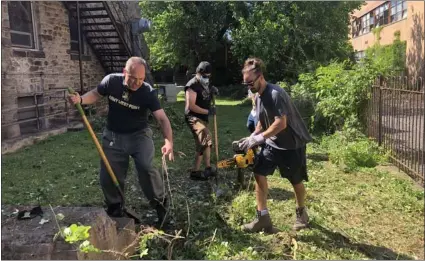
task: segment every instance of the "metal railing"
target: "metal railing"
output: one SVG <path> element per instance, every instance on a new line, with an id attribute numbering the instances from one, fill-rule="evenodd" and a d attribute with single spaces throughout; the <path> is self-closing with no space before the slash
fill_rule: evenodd
<path id="1" fill-rule="evenodd" d="M 131 55 L 135 55 L 136 51 L 132 48 L 137 48 L 142 57 L 147 61 L 148 55 L 141 46 L 142 42 L 142 38 L 138 45 L 133 45 L 132 25 L 132 21 L 128 14 L 129 12 L 128 2 L 122 1 L 111 2 L 103 1 L 104 5 L 110 15 L 112 20 L 114 20 L 114 24 L 118 23 L 123 25 L 123 32 L 124 44 L 132 50 Z M 151 74 L 152 70 L 148 62 L 147 64 L 148 72 L 147 78 L 153 83 L 154 82 L 153 77 Z"/>
<path id="2" fill-rule="evenodd" d="M 409 175 L 415 180 L 424 185 L 425 170 L 424 126 L 425 121 L 424 88 L 424 83 L 423 78 L 393 77 L 379 77 L 374 82 L 371 89 L 371 99 L 369 100 L 367 120 L 367 129 L 368 135 L 376 140 L 383 147 L 390 152 L 390 157 L 393 163 Z"/>
<path id="3" fill-rule="evenodd" d="M 110 2 L 104 1 L 103 3 L 107 11 L 110 16 L 110 18 L 119 34 L 121 35 L 121 39 L 123 42 L 123 44 L 130 54 L 131 54 L 132 46 L 131 25 L 131 21 L 128 17 L 125 10 L 124 11 L 124 6 L 120 5 L 120 2 Z M 122 27 L 121 28 L 116 25 L 122 25 Z"/>

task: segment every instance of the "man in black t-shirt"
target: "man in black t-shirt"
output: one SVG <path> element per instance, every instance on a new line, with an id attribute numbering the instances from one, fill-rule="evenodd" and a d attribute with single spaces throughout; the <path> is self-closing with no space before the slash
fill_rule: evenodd
<path id="1" fill-rule="evenodd" d="M 107 124 L 102 137 L 102 147 L 123 191 L 128 168 L 130 155 L 133 158 L 138 175 L 139 183 L 150 204 L 157 210 L 158 218 L 158 224 L 165 224 L 168 202 L 161 175 L 153 165 L 154 145 L 152 137 L 153 133 L 148 124 L 148 115 L 150 110 L 161 126 L 165 144 L 160 150 L 173 161 L 173 147 L 172 130 L 169 120 L 161 106 L 152 86 L 145 82 L 146 61 L 139 57 L 131 57 L 127 62 L 123 73 L 116 73 L 107 75 L 96 88 L 80 97 L 77 93 L 70 97 L 73 103 L 88 104 L 93 104 L 102 97 L 107 97 L 109 109 L 107 119 Z M 118 192 L 102 161 L 101 160 L 100 177 L 100 183 L 105 197 L 105 201 L 108 207 L 107 212 L 110 216 L 119 217 L 123 216 L 121 205 L 122 201 Z"/>
<path id="2" fill-rule="evenodd" d="M 253 93 L 258 93 L 256 100 L 256 116 L 259 121 L 255 130 L 250 137 L 243 139 L 240 143 L 240 148 L 246 150 L 257 146 L 261 146 L 261 150 L 256 157 L 253 171 L 255 175 L 256 184 L 257 217 L 254 221 L 243 226 L 243 230 L 250 232 L 257 232 L 263 230 L 270 232 L 274 231 L 270 216 L 267 207 L 268 184 L 266 176 L 272 175 L 278 166 L 281 176 L 288 179 L 293 186 L 295 193 L 297 206 L 296 211 L 296 221 L 293 227 L 294 231 L 307 227 L 309 219 L 305 205 L 305 199 L 306 193 L 303 181 L 308 181 L 306 162 L 306 143 L 311 142 L 311 137 L 298 111 L 292 102 L 288 94 L 279 86 L 266 82 L 263 73 L 265 67 L 263 61 L 257 58 L 251 58 L 246 61 L 242 72 L 244 83 Z"/>
<path id="3" fill-rule="evenodd" d="M 210 86 L 209 80 L 211 76 L 212 69 L 210 63 L 204 61 L 199 64 L 196 70 L 196 76 L 189 80 L 185 87 L 185 120 L 194 137 L 196 149 L 194 166 L 190 173 L 190 178 L 198 180 L 206 180 L 208 177 L 216 175 L 216 170 L 211 167 L 210 159 L 212 143 L 212 140 L 210 132 L 208 128 L 208 117 L 215 114 L 215 108 L 211 106 L 212 95 L 218 93 L 217 87 Z M 202 160 L 203 156 L 206 167 L 204 171 L 200 171 L 200 167 Z"/>

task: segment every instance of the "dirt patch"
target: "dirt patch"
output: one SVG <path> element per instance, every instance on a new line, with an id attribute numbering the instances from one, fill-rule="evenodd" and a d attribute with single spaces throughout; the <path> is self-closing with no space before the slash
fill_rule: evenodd
<path id="1" fill-rule="evenodd" d="M 98 259 L 117 259 L 116 254 L 110 253 L 96 253 L 84 254 L 77 251 L 74 246 L 66 242 L 60 237 L 53 241 L 55 234 L 59 231 L 52 210 L 48 207 L 42 207 L 43 212 L 43 216 L 38 216 L 32 219 L 20 220 L 16 219 L 16 210 L 13 206 L 2 207 L 2 231 L 1 254 L 1 259 L 29 260 L 65 260 Z M 134 221 L 130 219 L 123 218 L 114 220 L 108 217 L 102 208 L 90 207 L 58 207 L 53 209 L 56 214 L 60 213 L 64 215 L 64 219 L 60 221 L 60 226 L 68 226 L 72 224 L 81 224 L 87 226 L 91 226 L 89 242 L 100 250 L 109 250 L 120 252 L 133 242 L 136 235 Z M 135 250 L 134 247 L 127 249 L 129 255 L 133 254 Z M 30 209 L 33 207 L 20 207 L 19 210 Z"/>

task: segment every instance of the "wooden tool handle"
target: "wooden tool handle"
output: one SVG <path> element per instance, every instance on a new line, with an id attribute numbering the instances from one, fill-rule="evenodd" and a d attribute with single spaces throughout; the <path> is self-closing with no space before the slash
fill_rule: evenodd
<path id="1" fill-rule="evenodd" d="M 120 194 L 122 194 L 121 187 L 120 189 L 119 183 L 113 171 L 99 142 L 82 108 L 81 104 L 78 103 L 74 105 L 77 107 L 77 108 L 80 114 L 83 119 L 83 121 L 88 130 L 90 134 L 103 161 L 105 165 L 108 172 L 112 179 L 114 184 L 119 188 Z M 73 95 L 75 92 L 72 88 L 68 88 L 68 92 Z"/>

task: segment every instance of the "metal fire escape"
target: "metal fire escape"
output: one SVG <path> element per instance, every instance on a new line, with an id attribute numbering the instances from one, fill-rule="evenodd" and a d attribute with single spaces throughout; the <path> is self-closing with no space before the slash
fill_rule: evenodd
<path id="1" fill-rule="evenodd" d="M 132 25 L 135 21 L 130 20 L 126 12 L 126 7 L 124 3 L 120 2 L 94 1 L 65 1 L 64 4 L 70 13 L 77 20 L 80 33 L 91 47 L 98 60 L 99 60 L 106 73 L 122 72 L 126 61 L 131 56 L 140 56 L 145 58 L 147 54 L 143 52 L 138 38 L 132 30 Z M 152 76 L 148 67 L 147 74 L 147 79 L 152 81 Z M 80 57 L 82 52 L 80 44 Z"/>

